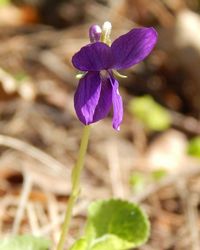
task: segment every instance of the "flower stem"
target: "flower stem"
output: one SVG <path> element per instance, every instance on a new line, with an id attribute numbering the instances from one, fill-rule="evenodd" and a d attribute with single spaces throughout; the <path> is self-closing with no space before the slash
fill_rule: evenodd
<path id="1" fill-rule="evenodd" d="M 72 189 L 70 197 L 67 206 L 66 210 L 65 217 L 61 234 L 58 245 L 57 246 L 57 250 L 63 250 L 66 239 L 68 234 L 70 222 L 71 221 L 73 208 L 76 201 L 80 192 L 80 178 L 82 167 L 83 169 L 84 160 L 87 149 L 89 138 L 90 130 L 90 126 L 85 126 L 83 130 L 82 138 L 77 161 L 72 171 L 71 182 L 72 180 Z"/>

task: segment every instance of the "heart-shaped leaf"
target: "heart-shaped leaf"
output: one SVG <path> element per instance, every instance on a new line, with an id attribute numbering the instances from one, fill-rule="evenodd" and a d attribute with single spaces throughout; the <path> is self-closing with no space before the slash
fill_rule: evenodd
<path id="1" fill-rule="evenodd" d="M 149 223 L 146 216 L 138 206 L 132 203 L 125 201 L 112 199 L 107 201 L 98 201 L 91 204 L 89 208 L 88 221 L 89 219 L 88 227 L 93 227 L 93 240 L 91 243 L 91 250 L 107 249 L 114 250 L 123 249 L 127 249 L 138 246 L 142 244 L 147 240 L 149 233 Z"/>
<path id="2" fill-rule="evenodd" d="M 87 244 L 88 246 L 87 240 L 83 238 L 82 238 L 78 240 L 77 240 L 70 249 L 71 250 L 86 250 L 87 248 Z"/>
<path id="3" fill-rule="evenodd" d="M 105 201 L 104 200 L 93 202 L 90 206 L 88 212 L 88 219 L 85 234 L 83 238 L 75 243 L 71 250 L 123 250 L 128 249 L 142 245 L 148 238 L 150 229 L 149 221 L 144 213 L 139 207 L 139 206 L 129 202 L 121 200 L 116 200 L 113 199 Z"/>

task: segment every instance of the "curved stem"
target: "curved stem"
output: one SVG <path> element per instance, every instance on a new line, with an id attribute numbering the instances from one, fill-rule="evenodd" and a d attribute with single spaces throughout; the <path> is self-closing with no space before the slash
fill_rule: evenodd
<path id="1" fill-rule="evenodd" d="M 72 213 L 74 205 L 78 197 L 80 190 L 80 179 L 81 171 L 83 167 L 85 157 L 87 149 L 89 138 L 90 130 L 90 126 L 85 126 L 83 132 L 81 143 L 78 156 L 78 159 L 74 168 L 72 171 L 71 182 L 72 180 L 72 189 L 70 197 L 67 205 L 65 217 L 61 234 L 58 245 L 57 246 L 57 250 L 63 250 L 66 239 L 68 234 L 70 222 L 72 217 Z"/>

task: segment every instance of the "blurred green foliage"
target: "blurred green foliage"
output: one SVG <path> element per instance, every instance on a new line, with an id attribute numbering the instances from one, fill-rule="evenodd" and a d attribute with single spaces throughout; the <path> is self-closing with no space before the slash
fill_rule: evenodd
<path id="1" fill-rule="evenodd" d="M 143 191 L 144 189 L 148 187 L 148 185 L 152 184 L 156 182 L 158 182 L 162 180 L 166 177 L 168 173 L 167 173 L 166 169 L 162 168 L 161 168 L 154 170 L 149 173 L 145 173 L 141 171 L 137 171 L 132 174 L 130 178 L 130 184 L 134 193 L 139 193 Z"/>
<path id="2" fill-rule="evenodd" d="M 44 238 L 35 237 L 30 235 L 19 235 L 21 236 L 16 236 L 8 238 L 5 239 L 0 241 L 0 250 L 48 250 L 50 246 L 50 241 Z"/>
<path id="3" fill-rule="evenodd" d="M 141 172 L 135 172 L 131 175 L 130 180 L 130 184 L 132 187 L 134 192 L 137 193 L 141 192 L 144 189 L 146 181 L 145 175 Z"/>
<path id="4" fill-rule="evenodd" d="M 16 74 L 15 73 L 14 77 L 17 82 L 20 83 L 28 79 L 29 78 L 27 74 L 24 72 L 20 72 Z"/>
<path id="5" fill-rule="evenodd" d="M 157 169 L 151 172 L 151 176 L 153 181 L 159 181 L 163 179 L 163 178 L 167 176 L 167 172 L 166 169 L 160 168 L 161 169 Z"/>
<path id="6" fill-rule="evenodd" d="M 188 146 L 188 154 L 195 157 L 200 158 L 200 136 L 198 136 L 194 138 L 189 141 Z"/>
<path id="7" fill-rule="evenodd" d="M 151 96 L 147 95 L 146 95 L 142 97 L 137 97 L 132 99 L 129 104 L 129 110 L 137 119 L 141 121 L 145 128 L 150 131 L 161 131 L 165 130 L 170 127 L 171 123 L 171 117 L 168 111 L 162 106 L 156 102 L 155 101 Z"/>
<path id="8" fill-rule="evenodd" d="M 11 1 L 9 0 L 0 0 L 0 7 L 2 7 L 10 4 Z"/>

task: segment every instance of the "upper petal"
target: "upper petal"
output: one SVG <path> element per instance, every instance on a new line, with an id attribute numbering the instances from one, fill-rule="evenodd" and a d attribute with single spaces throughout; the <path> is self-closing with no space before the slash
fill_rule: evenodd
<path id="1" fill-rule="evenodd" d="M 110 79 L 112 87 L 112 94 L 113 112 L 113 128 L 117 130 L 120 130 L 120 125 L 122 121 L 123 117 L 123 105 L 122 98 L 119 93 L 119 85 L 117 80 L 111 76 Z"/>
<path id="2" fill-rule="evenodd" d="M 137 28 L 133 29 L 129 32 L 115 40 L 111 46 L 112 53 L 114 57 L 115 63 L 114 68 L 117 69 L 123 69 L 128 68 L 140 62 L 147 56 L 148 56 L 154 47 L 156 43 L 157 39 L 157 32 L 152 28 Z"/>
<path id="3" fill-rule="evenodd" d="M 101 42 L 97 42 L 85 46 L 81 48 L 81 50 L 75 54 L 72 58 L 72 62 L 75 68 L 76 68 L 82 71 L 97 71 L 111 68 L 113 64 L 113 60 L 112 56 L 111 49 L 107 44 Z"/>
<path id="4" fill-rule="evenodd" d="M 79 82 L 79 84 L 74 97 L 74 105 L 77 115 L 79 119 L 83 124 L 87 125 L 93 122 L 93 118 L 96 107 L 99 101 L 100 94 L 101 90 L 101 81 L 100 77 L 99 72 L 88 72 Z"/>

